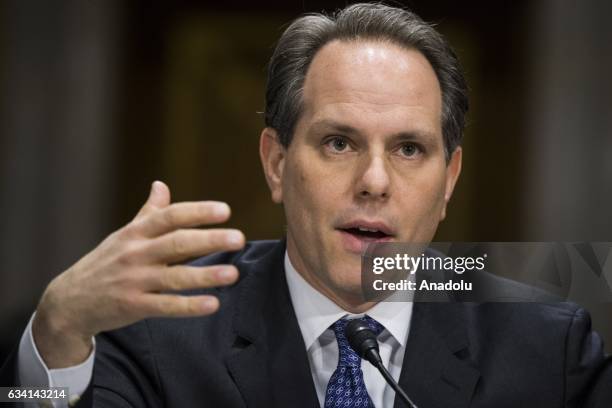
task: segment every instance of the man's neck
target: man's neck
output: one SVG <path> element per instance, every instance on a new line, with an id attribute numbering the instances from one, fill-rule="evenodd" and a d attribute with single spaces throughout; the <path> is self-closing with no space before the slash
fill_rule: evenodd
<path id="1" fill-rule="evenodd" d="M 336 304 L 342 309 L 350 313 L 355 314 L 365 313 L 379 302 L 367 302 L 360 291 L 351 291 L 338 288 L 326 283 L 315 274 L 306 272 L 306 267 L 300 262 L 296 262 L 298 258 L 295 253 L 295 248 L 288 241 L 287 250 L 289 260 L 294 269 L 310 286 Z"/>

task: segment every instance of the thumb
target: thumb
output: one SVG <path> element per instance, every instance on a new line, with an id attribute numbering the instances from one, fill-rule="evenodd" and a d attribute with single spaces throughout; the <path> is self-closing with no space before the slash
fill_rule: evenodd
<path id="1" fill-rule="evenodd" d="M 167 185 L 160 181 L 154 181 L 151 186 L 151 189 L 147 200 L 137 215 L 137 217 L 144 214 L 148 213 L 155 209 L 164 208 L 170 204 L 170 191 Z"/>

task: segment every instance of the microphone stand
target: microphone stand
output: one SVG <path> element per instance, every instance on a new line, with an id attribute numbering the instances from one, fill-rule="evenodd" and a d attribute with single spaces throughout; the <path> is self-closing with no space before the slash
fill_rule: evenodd
<path id="1" fill-rule="evenodd" d="M 379 371 L 382 375 L 386 381 L 395 391 L 405 403 L 409 408 L 418 408 L 399 385 L 393 378 L 389 372 L 383 364 L 380 357 L 377 352 L 378 357 L 376 360 L 376 364 L 373 363 L 368 359 Z"/>

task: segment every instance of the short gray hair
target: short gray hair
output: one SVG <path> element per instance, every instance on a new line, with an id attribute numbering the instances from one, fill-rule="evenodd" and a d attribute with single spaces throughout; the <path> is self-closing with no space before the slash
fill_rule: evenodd
<path id="1" fill-rule="evenodd" d="M 468 107 L 467 85 L 455 54 L 447 42 L 432 26 L 410 11 L 381 4 L 360 3 L 349 6 L 330 15 L 317 13 L 304 15 L 291 23 L 280 38 L 269 63 L 266 95 L 265 124 L 278 132 L 280 141 L 287 148 L 291 142 L 295 126 L 302 112 L 303 105 L 302 96 L 304 83 L 308 68 L 318 50 L 333 40 L 349 40 L 366 39 L 390 41 L 404 47 L 418 50 L 425 56 L 433 68 L 441 87 L 442 107 L 442 129 L 447 160 L 457 146 L 461 144 L 466 115 Z"/>

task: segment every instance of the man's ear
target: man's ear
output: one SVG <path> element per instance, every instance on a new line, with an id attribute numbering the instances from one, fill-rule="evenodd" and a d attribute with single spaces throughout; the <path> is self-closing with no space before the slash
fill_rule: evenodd
<path id="1" fill-rule="evenodd" d="M 444 204 L 440 216 L 440 222 L 446 217 L 446 208 L 449 201 L 452 195 L 457 181 L 461 172 L 462 162 L 462 148 L 459 146 L 454 150 L 448 163 L 446 169 L 446 183 L 445 187 Z"/>
<path id="2" fill-rule="evenodd" d="M 263 129 L 260 139 L 259 153 L 267 183 L 270 189 L 272 200 L 276 203 L 282 203 L 283 194 L 282 193 L 282 181 L 286 152 L 285 148 L 281 143 L 277 131 L 272 128 L 267 127 Z"/>

